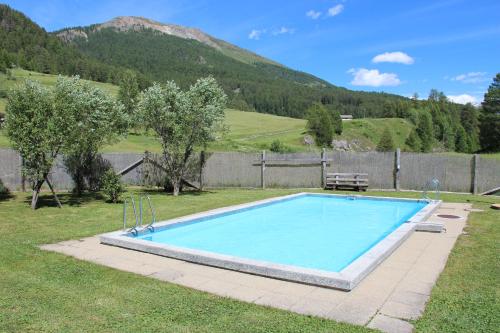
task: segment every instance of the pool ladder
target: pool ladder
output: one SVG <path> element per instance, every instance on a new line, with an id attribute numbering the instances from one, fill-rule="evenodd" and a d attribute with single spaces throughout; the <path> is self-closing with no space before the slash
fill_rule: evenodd
<path id="1" fill-rule="evenodd" d="M 432 201 L 431 197 L 430 192 L 434 192 L 434 200 L 440 200 L 440 181 L 436 178 L 432 178 L 434 179 L 430 180 L 424 185 L 421 199 L 427 201 Z"/>
<path id="2" fill-rule="evenodd" d="M 131 234 L 137 235 L 140 229 L 144 230 L 147 229 L 154 232 L 154 225 L 156 222 L 156 216 L 155 211 L 150 198 L 148 195 L 144 196 L 139 196 L 139 214 L 137 214 L 136 202 L 133 196 L 131 194 L 130 198 L 130 202 L 132 206 L 135 219 L 135 225 L 131 228 L 127 229 L 127 211 L 128 201 L 124 199 L 123 212 L 123 230 L 128 230 L 126 231 L 133 233 Z M 152 218 L 151 222 L 143 228 L 143 202 L 145 198 L 148 202 L 148 205 L 151 212 Z"/>

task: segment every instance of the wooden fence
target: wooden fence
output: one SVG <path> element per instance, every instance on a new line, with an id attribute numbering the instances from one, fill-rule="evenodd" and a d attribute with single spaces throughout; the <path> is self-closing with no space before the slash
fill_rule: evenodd
<path id="1" fill-rule="evenodd" d="M 433 179 L 438 179 L 442 191 L 481 193 L 493 188 L 500 186 L 500 160 L 481 157 L 477 155 L 458 156 L 441 154 L 425 154 L 394 152 L 340 152 L 328 150 L 321 153 L 295 153 L 289 154 L 263 153 L 241 153 L 231 152 L 206 154 L 205 166 L 192 174 L 190 180 L 207 188 L 234 187 L 259 188 L 273 187 L 294 188 L 318 188 L 323 187 L 326 173 L 368 173 L 371 189 L 422 190 L 426 183 Z M 123 171 L 122 181 L 129 185 L 142 185 L 147 171 L 141 163 L 135 164 L 145 155 L 130 153 L 113 153 L 101 155 L 110 162 L 115 171 Z M 18 190 L 22 188 L 21 159 L 17 152 L 9 149 L 0 149 L 0 179 L 9 189 Z M 71 189 L 73 185 L 71 178 L 67 173 L 61 159 L 59 158 L 50 175 L 53 184 L 58 190 Z"/>

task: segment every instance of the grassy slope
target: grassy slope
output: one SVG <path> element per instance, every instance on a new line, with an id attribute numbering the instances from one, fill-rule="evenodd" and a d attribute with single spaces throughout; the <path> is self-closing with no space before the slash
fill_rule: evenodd
<path id="1" fill-rule="evenodd" d="M 37 245 L 79 238 L 120 228 L 121 205 L 107 204 L 90 196 L 77 201 L 62 193 L 64 209 L 55 209 L 49 196 L 43 195 L 43 207 L 34 212 L 29 209 L 27 195 L 17 192 L 14 198 L 0 201 L 0 219 L 3 231 L 0 235 L 0 296 L 0 331 L 129 331 L 252 332 L 369 332 L 367 329 L 226 299 L 175 285 L 81 261 L 62 255 L 39 250 Z M 499 212 L 487 208 L 496 199 L 467 195 L 442 194 L 444 201 L 461 202 L 468 201 L 487 211 L 472 213 L 467 234 L 461 236 L 442 275 L 433 291 L 431 300 L 422 318 L 416 322 L 417 332 L 489 332 L 498 327 L 499 266 L 498 259 L 500 227 L 498 223 Z M 291 190 L 235 190 L 208 191 L 201 194 L 184 194 L 177 198 L 159 193 L 151 193 L 159 218 L 165 219 L 205 210 L 295 192 Z M 417 197 L 419 193 L 368 192 L 375 195 Z"/>
<path id="2" fill-rule="evenodd" d="M 319 147 L 309 147 L 303 144 L 303 138 L 306 132 L 305 127 L 307 121 L 300 119 L 295 119 L 251 112 L 246 112 L 234 110 L 226 110 L 226 124 L 229 131 L 218 140 L 210 145 L 209 150 L 214 151 L 257 151 L 270 148 L 271 143 L 277 139 L 281 141 L 293 151 L 319 151 Z M 379 141 L 383 130 L 387 125 L 391 129 L 396 146 L 404 147 L 404 142 L 412 127 L 407 121 L 400 119 L 360 119 L 344 123 L 344 133 L 336 140 L 357 140 L 363 149 L 373 149 Z M 144 150 L 159 151 L 160 147 L 152 135 L 137 135 L 132 133 L 128 138 L 104 149 L 109 152 L 130 151 L 144 152 Z"/>
<path id="3" fill-rule="evenodd" d="M 413 127 L 407 120 L 396 118 L 390 118 L 388 119 L 361 119 L 343 122 L 344 130 L 340 138 L 347 140 L 356 140 L 360 142 L 361 146 L 365 149 L 374 149 L 380 140 L 382 133 L 387 126 L 390 130 L 396 147 L 405 148 L 405 141 Z"/>

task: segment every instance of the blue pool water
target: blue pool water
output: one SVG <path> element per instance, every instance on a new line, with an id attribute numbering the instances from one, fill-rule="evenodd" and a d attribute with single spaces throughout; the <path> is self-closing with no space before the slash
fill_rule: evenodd
<path id="1" fill-rule="evenodd" d="M 198 220 L 193 223 L 174 226 L 159 231 L 138 236 L 138 238 L 185 248 L 201 250 L 244 258 L 335 272 L 340 271 L 423 208 L 428 203 L 407 201 L 367 199 L 329 196 L 304 195 L 297 197 Z"/>

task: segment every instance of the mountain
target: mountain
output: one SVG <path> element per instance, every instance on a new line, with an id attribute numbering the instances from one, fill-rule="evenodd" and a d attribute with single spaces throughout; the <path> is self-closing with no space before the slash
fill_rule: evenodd
<path id="1" fill-rule="evenodd" d="M 278 65 L 278 63 L 260 56 L 252 52 L 248 51 L 226 42 L 211 36 L 198 29 L 185 27 L 173 24 L 165 24 L 141 17 L 127 16 L 121 16 L 104 23 L 93 26 L 95 30 L 99 30 L 103 28 L 113 28 L 119 31 L 127 31 L 132 30 L 139 31 L 145 29 L 150 29 L 168 35 L 174 36 L 185 39 L 195 40 L 206 45 L 214 48 L 220 51 L 224 54 L 235 59 L 248 63 L 262 62 Z M 71 29 L 65 29 L 56 33 L 63 41 L 69 42 L 76 38 L 88 38 L 87 34 L 83 31 L 76 28 Z"/>
<path id="2" fill-rule="evenodd" d="M 76 48 L 85 55 L 108 65 L 137 70 L 149 80 L 162 82 L 173 80 L 183 87 L 187 87 L 200 77 L 213 75 L 224 88 L 230 99 L 230 106 L 239 109 L 302 118 L 306 109 L 315 101 L 321 101 L 343 113 L 352 114 L 356 117 L 369 116 L 381 117 L 388 106 L 409 101 L 401 96 L 379 93 L 356 92 L 334 86 L 326 81 L 309 74 L 291 69 L 270 60 L 209 35 L 198 29 L 160 23 L 142 17 L 117 17 L 107 22 L 84 27 L 67 28 L 53 33 L 67 44 Z"/>
<path id="3" fill-rule="evenodd" d="M 4 71 L 8 68 L 15 66 L 43 73 L 62 74 L 71 75 L 78 74 L 85 78 L 103 82 L 119 82 L 124 69 L 103 63 L 96 59 L 85 55 L 74 47 L 68 45 L 55 36 L 48 33 L 20 12 L 12 9 L 8 6 L 0 4 L 0 71 Z"/>

